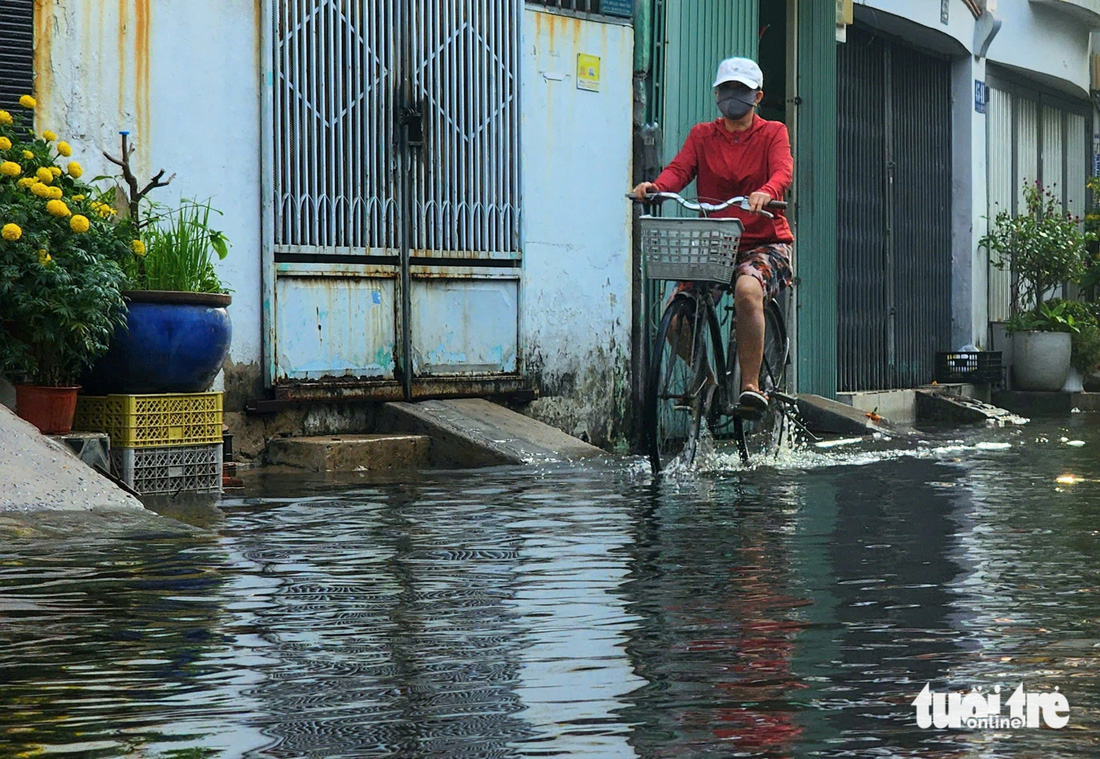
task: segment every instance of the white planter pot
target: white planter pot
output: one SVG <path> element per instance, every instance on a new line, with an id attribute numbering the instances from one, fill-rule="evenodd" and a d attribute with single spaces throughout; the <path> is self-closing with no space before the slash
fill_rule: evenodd
<path id="1" fill-rule="evenodd" d="M 1071 337 L 1069 333 L 1058 332 L 1022 331 L 1013 334 L 1013 371 L 1014 385 L 1017 389 L 1026 390 L 1055 392 L 1061 390 L 1066 380 L 1070 369 L 1071 347 Z"/>

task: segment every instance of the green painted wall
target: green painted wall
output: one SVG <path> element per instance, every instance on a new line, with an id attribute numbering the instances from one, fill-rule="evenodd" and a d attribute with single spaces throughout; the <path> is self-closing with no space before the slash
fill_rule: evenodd
<path id="1" fill-rule="evenodd" d="M 712 86 L 718 63 L 725 58 L 733 56 L 757 57 L 758 0 L 662 0 L 654 10 L 659 17 L 654 42 L 661 60 L 658 71 L 664 75 L 654 85 L 652 119 L 657 121 L 664 129 L 664 157 L 666 164 L 676 155 L 691 128 L 698 123 L 715 119 L 719 116 L 714 102 Z"/>
<path id="2" fill-rule="evenodd" d="M 795 189 L 794 193 L 796 228 L 795 265 L 799 284 L 797 290 L 797 390 L 835 398 L 836 384 L 837 285 L 836 280 L 836 75 L 835 4 L 811 0 L 798 0 L 798 64 L 796 96 L 802 99 L 797 111 L 795 146 Z"/>
<path id="3" fill-rule="evenodd" d="M 796 224 L 797 325 L 796 366 L 797 390 L 835 397 L 836 389 L 836 73 L 835 4 L 816 0 L 788 0 L 788 11 L 797 13 L 797 71 L 795 96 L 801 98 L 793 127 L 796 164 L 792 216 Z M 718 61 L 736 55 L 757 58 L 760 27 L 759 0 L 651 0 L 652 34 L 646 120 L 660 124 L 664 133 L 663 157 L 665 164 L 675 156 L 692 125 L 717 118 L 711 86 Z M 656 288 L 651 288 L 647 318 L 653 328 L 665 299 Z"/>

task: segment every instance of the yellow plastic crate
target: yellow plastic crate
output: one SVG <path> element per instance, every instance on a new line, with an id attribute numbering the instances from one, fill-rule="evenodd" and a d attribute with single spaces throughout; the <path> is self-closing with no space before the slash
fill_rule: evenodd
<path id="1" fill-rule="evenodd" d="M 73 430 L 104 432 L 110 436 L 112 448 L 146 448 L 168 446 L 206 445 L 223 442 L 223 394 L 218 392 L 192 394 L 79 396 Z"/>

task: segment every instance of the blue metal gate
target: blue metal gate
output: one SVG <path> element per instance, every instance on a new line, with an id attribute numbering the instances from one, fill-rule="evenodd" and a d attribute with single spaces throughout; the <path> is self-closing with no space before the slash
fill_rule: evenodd
<path id="1" fill-rule="evenodd" d="M 405 397 L 500 390 L 520 386 L 518 311 L 521 264 L 519 189 L 518 66 L 521 0 L 271 0 L 266 27 L 272 76 L 267 99 L 266 235 L 265 346 L 267 377 L 280 397 L 328 396 Z"/>

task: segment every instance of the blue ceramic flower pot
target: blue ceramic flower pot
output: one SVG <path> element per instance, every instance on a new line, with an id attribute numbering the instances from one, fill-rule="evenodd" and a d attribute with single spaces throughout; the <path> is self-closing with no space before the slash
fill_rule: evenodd
<path id="1" fill-rule="evenodd" d="M 220 370 L 229 350 L 232 332 L 227 308 L 231 296 L 199 293 L 149 291 L 131 291 L 124 294 L 128 302 L 128 328 L 117 330 L 108 353 L 98 361 L 81 383 L 86 394 L 196 393 L 208 390 Z"/>

